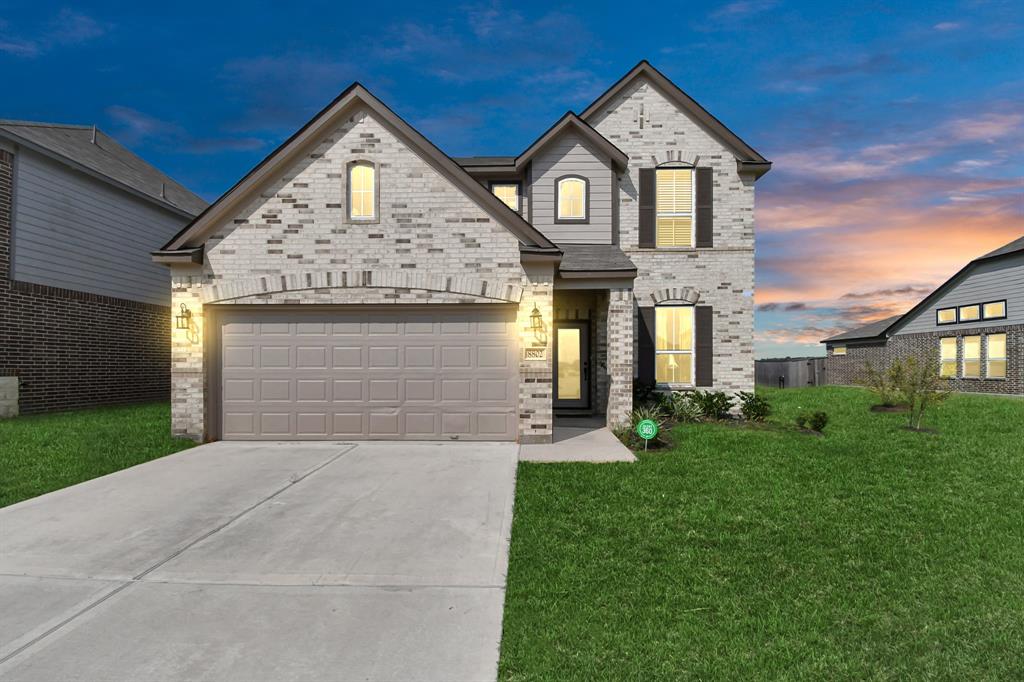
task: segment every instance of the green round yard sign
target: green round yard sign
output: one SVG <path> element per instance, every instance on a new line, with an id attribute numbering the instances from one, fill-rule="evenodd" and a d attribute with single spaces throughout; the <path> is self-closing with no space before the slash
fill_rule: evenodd
<path id="1" fill-rule="evenodd" d="M 639 436 L 646 441 L 654 438 L 658 433 L 659 429 L 657 424 L 654 420 L 646 419 L 639 422 L 636 427 L 636 431 Z"/>

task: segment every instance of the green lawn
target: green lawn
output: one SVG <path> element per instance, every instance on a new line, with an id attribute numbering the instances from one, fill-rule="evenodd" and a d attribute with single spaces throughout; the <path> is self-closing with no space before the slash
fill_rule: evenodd
<path id="1" fill-rule="evenodd" d="M 182 450 L 195 444 L 190 440 L 170 438 L 170 407 L 168 402 L 117 407 L 109 407 L 63 413 L 25 416 L 0 421 L 0 507 Z"/>
<path id="2" fill-rule="evenodd" d="M 771 421 L 788 427 L 798 409 L 826 409 L 832 420 L 823 439 L 787 430 L 753 430 L 721 425 L 685 425 L 672 431 L 673 449 L 641 455 L 638 464 L 520 464 L 500 666 L 502 680 L 646 680 L 783 678 L 806 679 L 997 679 L 1024 679 L 1024 401 L 984 396 L 955 396 L 924 421 L 939 434 L 902 431 L 905 415 L 869 413 L 872 395 L 854 388 L 812 388 L 766 391 L 776 412 Z"/>

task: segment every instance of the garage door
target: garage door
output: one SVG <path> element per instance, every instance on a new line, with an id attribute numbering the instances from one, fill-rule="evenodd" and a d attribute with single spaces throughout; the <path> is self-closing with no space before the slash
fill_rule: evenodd
<path id="1" fill-rule="evenodd" d="M 221 315 L 221 428 L 224 439 L 304 439 L 515 440 L 518 367 L 514 309 L 477 307 L 431 311 L 397 308 L 388 310 L 346 311 L 277 311 L 251 310 L 227 311 Z"/>

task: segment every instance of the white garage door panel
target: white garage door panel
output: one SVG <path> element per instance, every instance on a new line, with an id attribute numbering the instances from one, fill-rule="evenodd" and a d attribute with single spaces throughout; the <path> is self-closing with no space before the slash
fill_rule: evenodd
<path id="1" fill-rule="evenodd" d="M 446 309 L 435 311 L 393 309 L 366 311 L 225 311 L 221 318 L 221 364 L 222 435 L 226 439 L 406 439 L 515 440 L 518 387 L 517 347 L 513 309 L 505 308 Z"/>

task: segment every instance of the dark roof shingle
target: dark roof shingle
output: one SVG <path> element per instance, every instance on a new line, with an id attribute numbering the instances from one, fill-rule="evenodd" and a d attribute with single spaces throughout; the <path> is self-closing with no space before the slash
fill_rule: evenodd
<path id="1" fill-rule="evenodd" d="M 826 339 L 822 342 L 829 342 L 845 340 L 853 340 L 868 339 L 879 337 L 889 326 L 902 317 L 902 315 L 895 315 L 850 330 Z"/>
<path id="2" fill-rule="evenodd" d="M 580 272 L 621 272 L 636 271 L 636 266 L 618 246 L 609 244 L 590 245 L 570 244 L 559 244 L 558 247 L 564 252 L 559 267 L 559 271 Z"/>
<path id="3" fill-rule="evenodd" d="M 97 129 L 93 140 L 94 129 L 90 126 L 84 126 L 20 121 L 0 120 L 0 135 L 73 163 L 112 182 L 135 192 L 156 203 L 168 206 L 193 216 L 197 215 L 207 206 L 207 202 L 118 143 L 114 139 Z"/>

